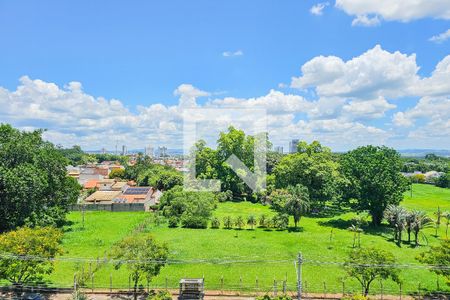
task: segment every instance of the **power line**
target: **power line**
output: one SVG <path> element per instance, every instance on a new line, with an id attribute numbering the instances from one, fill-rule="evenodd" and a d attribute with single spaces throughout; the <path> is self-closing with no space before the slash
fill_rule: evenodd
<path id="1" fill-rule="evenodd" d="M 178 264 L 215 264 L 219 265 L 236 264 L 276 264 L 291 263 L 295 262 L 295 259 L 281 259 L 277 260 L 257 259 L 193 259 L 189 260 L 171 259 L 162 260 L 152 259 L 148 259 L 144 260 L 140 259 L 130 260 L 107 258 L 66 257 L 64 256 L 51 258 L 33 255 L 20 255 L 8 253 L 0 253 L 0 258 L 27 261 L 49 261 L 56 262 L 60 261 L 65 262 L 81 262 L 90 263 L 94 262 L 103 263 L 119 263 L 123 264 L 140 263 L 155 263 Z M 375 268 L 398 268 L 421 269 L 450 270 L 450 266 L 442 265 L 401 264 L 367 264 L 351 263 L 339 261 L 317 260 L 303 259 L 303 265 L 322 265 L 345 266 Z"/>

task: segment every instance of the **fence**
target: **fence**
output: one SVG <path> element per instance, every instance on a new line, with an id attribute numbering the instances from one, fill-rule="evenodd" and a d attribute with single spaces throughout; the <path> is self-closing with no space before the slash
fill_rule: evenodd
<path id="1" fill-rule="evenodd" d="M 69 208 L 70 211 L 82 211 L 83 209 L 86 211 L 99 211 L 122 212 L 126 212 L 145 211 L 145 208 L 143 203 L 114 203 L 110 204 L 79 204 L 71 205 Z"/>
<path id="2" fill-rule="evenodd" d="M 268 294 L 274 296 L 285 294 L 295 298 L 297 294 L 298 265 L 294 265 L 295 258 L 283 260 L 233 259 L 223 259 L 211 261 L 191 260 L 180 261 L 172 260 L 164 267 L 158 276 L 149 281 L 144 278 L 139 283 L 139 293 L 145 293 L 152 289 L 166 289 L 176 293 L 181 278 L 205 278 L 205 290 L 212 295 L 242 295 L 252 296 Z M 45 282 L 27 284 L 23 289 L 37 291 L 70 293 L 76 285 L 86 292 L 103 293 L 130 293 L 133 289 L 133 283 L 127 268 L 131 261 L 122 261 L 123 267 L 117 271 L 114 266 L 118 261 L 101 258 L 92 259 L 86 258 L 64 257 L 66 258 L 55 259 L 56 273 Z M 361 294 L 361 287 L 355 279 L 343 277 L 339 280 L 328 280 L 326 274 L 336 271 L 340 266 L 330 265 L 337 262 L 325 262 L 304 260 L 301 284 L 303 297 L 308 298 L 334 299 L 352 295 Z M 398 285 L 390 281 L 377 280 L 371 285 L 370 294 L 377 299 L 405 299 L 413 296 L 417 299 L 440 296 L 444 299 L 450 299 L 450 290 L 446 286 L 443 278 L 436 277 L 435 286 L 426 285 L 422 283 L 426 276 L 433 277 L 433 273 L 421 273 L 417 274 L 414 282 L 408 281 Z M 5 283 L 2 291 L 8 291 L 13 288 Z M 314 271 L 320 263 L 322 267 L 321 272 Z M 235 271 L 229 272 L 230 267 L 240 272 Z M 429 270 L 417 269 L 425 272 Z"/>

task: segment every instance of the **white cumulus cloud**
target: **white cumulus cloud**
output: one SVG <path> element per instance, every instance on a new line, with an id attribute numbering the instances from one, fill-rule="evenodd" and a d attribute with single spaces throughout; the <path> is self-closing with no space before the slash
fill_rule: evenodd
<path id="1" fill-rule="evenodd" d="M 323 11 L 325 7 L 329 5 L 329 3 L 327 2 L 322 2 L 324 3 L 319 3 L 315 5 L 313 5 L 310 9 L 310 13 L 317 16 L 323 15 Z"/>
<path id="2" fill-rule="evenodd" d="M 226 51 L 222 53 L 222 56 L 226 57 L 230 57 L 243 56 L 244 54 L 242 50 L 238 50 L 236 51 Z"/>
<path id="3" fill-rule="evenodd" d="M 448 30 L 442 33 L 431 37 L 429 40 L 436 43 L 442 43 L 450 38 L 450 29 L 448 29 Z"/>
<path id="4" fill-rule="evenodd" d="M 395 21 L 408 22 L 414 20 L 425 18 L 432 18 L 448 20 L 450 19 L 450 1 L 446 0 L 336 0 L 335 6 L 349 15 L 354 17 L 360 20 L 356 22 L 365 25 L 364 22 L 359 22 L 365 18 L 369 20 L 375 17 L 381 18 L 387 21 Z"/>

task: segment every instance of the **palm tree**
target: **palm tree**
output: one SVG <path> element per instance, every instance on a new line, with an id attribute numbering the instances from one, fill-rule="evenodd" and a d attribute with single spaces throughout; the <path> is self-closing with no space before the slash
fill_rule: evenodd
<path id="1" fill-rule="evenodd" d="M 253 229 L 256 224 L 256 218 L 252 215 L 250 215 L 247 220 L 247 224 L 250 225 L 251 229 L 253 230 Z"/>
<path id="2" fill-rule="evenodd" d="M 244 218 L 242 216 L 238 216 L 236 219 L 235 224 L 239 229 L 240 231 L 244 225 L 245 226 Z"/>
<path id="3" fill-rule="evenodd" d="M 291 195 L 285 206 L 286 212 L 294 217 L 294 224 L 296 228 L 300 220 L 302 215 L 303 215 L 308 211 L 310 207 L 309 198 L 309 194 L 307 188 L 304 186 L 299 184 L 295 186 L 289 186 L 288 191 Z"/>
<path id="4" fill-rule="evenodd" d="M 259 226 L 262 227 L 266 227 L 267 225 L 267 216 L 263 214 L 263 215 L 260 216 L 259 221 Z"/>
<path id="5" fill-rule="evenodd" d="M 223 221 L 224 227 L 227 229 L 231 229 L 231 228 L 233 224 L 232 218 L 230 216 L 226 216 Z"/>
<path id="6" fill-rule="evenodd" d="M 398 246 L 401 246 L 402 237 L 402 233 L 405 228 L 406 228 L 408 212 L 403 208 L 404 207 L 392 205 L 388 205 L 384 213 L 384 215 L 390 225 L 390 226 L 394 228 L 394 240 L 396 240 Z"/>
<path id="7" fill-rule="evenodd" d="M 357 224 L 353 224 L 347 229 L 352 232 L 353 232 L 353 243 L 352 247 L 355 248 L 356 240 L 357 236 L 358 238 L 358 247 L 360 247 L 360 235 L 363 231 Z"/>
<path id="8" fill-rule="evenodd" d="M 426 212 L 422 211 L 415 210 L 411 212 L 413 220 L 412 227 L 413 232 L 415 237 L 415 244 L 416 248 L 419 245 L 418 238 L 420 231 L 424 228 L 432 226 L 433 222 L 433 220 L 426 215 Z"/>
<path id="9" fill-rule="evenodd" d="M 435 229 L 435 235 L 437 238 L 438 234 L 438 230 L 440 226 L 441 222 L 441 217 L 445 216 L 443 215 L 445 214 L 441 211 L 439 205 L 437 209 L 437 211 L 433 214 L 436 216 Z"/>

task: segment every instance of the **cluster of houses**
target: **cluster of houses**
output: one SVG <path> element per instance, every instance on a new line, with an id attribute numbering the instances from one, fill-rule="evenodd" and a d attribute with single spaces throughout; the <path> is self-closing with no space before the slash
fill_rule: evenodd
<path id="1" fill-rule="evenodd" d="M 100 164 L 92 164 L 74 167 L 67 167 L 68 175 L 76 179 L 86 192 L 88 190 L 90 194 L 84 199 L 79 200 L 85 204 L 107 205 L 122 204 L 138 204 L 142 205 L 147 212 L 153 206 L 159 203 L 162 192 L 153 187 L 145 186 L 136 186 L 136 183 L 132 181 L 125 181 L 117 179 L 111 179 L 108 177 L 112 170 L 117 169 L 123 169 L 124 167 L 114 162 L 103 162 Z"/>
<path id="2" fill-rule="evenodd" d="M 431 171 L 423 173 L 419 171 L 416 171 L 414 172 L 407 173 L 405 172 L 401 173 L 406 177 L 411 178 L 418 177 L 422 177 L 425 183 L 434 183 L 436 179 L 446 173 L 442 173 L 444 172 Z"/>

